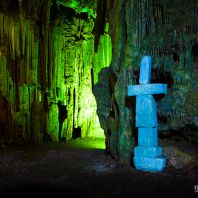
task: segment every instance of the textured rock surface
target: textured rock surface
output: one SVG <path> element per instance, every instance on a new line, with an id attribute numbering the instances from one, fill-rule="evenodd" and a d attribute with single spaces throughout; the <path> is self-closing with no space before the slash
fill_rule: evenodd
<path id="1" fill-rule="evenodd" d="M 196 142 L 197 137 L 198 117 L 197 103 L 198 91 L 198 37 L 198 29 L 197 25 L 198 13 L 198 3 L 194 0 L 178 0 L 174 1 L 168 0 L 164 1 L 154 0 L 114 0 L 104 4 L 105 10 L 98 12 L 97 15 L 107 15 L 109 21 L 110 35 L 112 40 L 113 48 L 112 60 L 110 66 L 114 75 L 116 76 L 116 81 L 114 84 L 114 90 L 110 99 L 116 108 L 112 111 L 117 115 L 114 125 L 110 123 L 115 119 L 110 114 L 104 125 L 117 126 L 109 140 L 110 153 L 114 156 L 127 161 L 133 150 L 134 140 L 136 133 L 134 129 L 134 108 L 135 104 L 132 98 L 127 98 L 127 86 L 130 84 L 137 84 L 139 79 L 139 69 L 140 61 L 143 55 L 151 55 L 153 58 L 153 65 L 151 83 L 163 83 L 168 84 L 168 94 L 164 95 L 156 96 L 158 113 L 160 135 L 172 134 L 176 133 L 185 137 L 189 136 L 192 141 Z M 110 145 L 115 144 L 113 137 L 117 138 L 117 143 L 115 147 L 111 147 Z M 111 127 L 107 127 L 105 131 L 112 131 Z M 194 137 L 190 136 L 194 133 Z M 194 132 L 189 132 L 194 129 Z M 99 116 L 102 121 L 103 118 Z"/>
<path id="2" fill-rule="evenodd" d="M 135 99 L 127 97 L 127 88 L 129 84 L 137 84 L 139 79 L 139 65 L 142 55 L 151 55 L 153 59 L 153 66 L 151 83 L 163 83 L 168 84 L 168 95 L 156 96 L 160 136 L 179 134 L 189 141 L 198 143 L 197 127 L 198 123 L 198 90 L 198 44 L 197 32 L 198 6 L 196 0 L 127 0 L 100 0 L 96 1 L 82 0 L 25 0 L 0 0 L 0 112 L 0 141 L 8 143 L 16 141 L 20 143 L 32 141 L 36 142 L 45 141 L 64 141 L 76 137 L 99 136 L 103 133 L 101 127 L 103 128 L 106 136 L 107 151 L 115 158 L 129 162 L 132 156 L 137 134 L 134 117 L 135 109 Z"/>
<path id="3" fill-rule="evenodd" d="M 9 143 L 19 140 L 22 142 L 28 142 L 32 141 L 36 142 L 47 141 L 69 140 L 73 137 L 103 137 L 104 133 L 100 125 L 96 111 L 97 107 L 95 98 L 92 92 L 92 88 L 97 81 L 99 71 L 104 67 L 108 67 L 111 59 L 111 41 L 107 32 L 99 38 L 98 47 L 98 51 L 94 53 L 94 37 L 92 33 L 94 26 L 96 11 L 96 1 L 89 2 L 85 1 L 40 1 L 36 0 L 20 1 L 16 0 L 10 1 L 4 0 L 0 2 L 0 102 L 1 114 L 0 121 L 1 131 L 0 138 L 2 142 Z"/>

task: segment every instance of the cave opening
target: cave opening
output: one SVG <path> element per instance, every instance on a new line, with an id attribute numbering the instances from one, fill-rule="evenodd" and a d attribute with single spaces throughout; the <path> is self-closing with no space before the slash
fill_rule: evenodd
<path id="1" fill-rule="evenodd" d="M 73 128 L 72 139 L 81 138 L 81 128 L 78 126 L 77 128 Z"/>
<path id="2" fill-rule="evenodd" d="M 174 63 L 177 64 L 179 64 L 179 56 L 177 52 L 173 52 L 172 54 Z"/>
<path id="3" fill-rule="evenodd" d="M 194 44 L 192 47 L 192 51 L 191 49 L 192 53 L 192 65 L 195 69 L 196 68 L 198 67 L 198 44 Z"/>
<path id="4" fill-rule="evenodd" d="M 58 133 L 59 131 L 58 140 L 60 141 L 66 137 L 62 137 L 62 133 L 61 135 L 62 130 L 62 126 L 64 121 L 67 117 L 67 110 L 65 105 L 62 105 L 60 99 L 57 104 L 58 106 L 59 112 L 58 116 L 59 124 L 59 129 Z"/>

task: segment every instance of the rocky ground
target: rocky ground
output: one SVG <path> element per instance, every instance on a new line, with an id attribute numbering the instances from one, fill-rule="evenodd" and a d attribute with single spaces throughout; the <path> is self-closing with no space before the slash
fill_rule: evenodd
<path id="1" fill-rule="evenodd" d="M 55 196 L 64 195 L 64 197 L 91 197 L 98 198 L 109 197 L 121 198 L 134 197 L 134 195 L 160 195 L 160 197 L 170 195 L 186 195 L 189 197 L 193 195 L 198 195 L 195 191 L 194 186 L 198 184 L 198 160 L 197 155 L 198 147 L 195 145 L 183 145 L 181 152 L 180 146 L 176 148 L 170 144 L 165 151 L 170 157 L 170 152 L 175 155 L 168 159 L 167 167 L 163 172 L 159 173 L 142 172 L 137 170 L 132 166 L 128 166 L 120 162 L 117 162 L 108 155 L 105 154 L 104 150 L 84 148 L 83 146 L 71 146 L 60 144 L 27 145 L 2 148 L 0 162 L 0 193 L 1 197 L 7 197 L 11 195 L 16 195 L 28 197 L 32 194 L 36 196 L 40 195 L 44 196 L 49 195 Z M 191 157 L 187 157 L 187 152 L 191 152 Z"/>

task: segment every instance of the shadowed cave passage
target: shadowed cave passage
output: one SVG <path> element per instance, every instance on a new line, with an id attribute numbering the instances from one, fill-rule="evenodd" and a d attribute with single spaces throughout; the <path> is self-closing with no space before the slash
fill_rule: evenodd
<path id="1" fill-rule="evenodd" d="M 72 137 L 74 139 L 81 137 L 81 128 L 78 126 L 77 128 L 73 128 L 73 132 Z"/>
<path id="2" fill-rule="evenodd" d="M 173 56 L 172 54 L 174 62 L 177 64 L 179 64 L 179 56 L 177 52 L 173 52 Z"/>
<path id="3" fill-rule="evenodd" d="M 62 126 L 64 121 L 67 117 L 67 110 L 65 105 L 62 105 L 60 100 L 59 100 L 57 105 L 58 105 L 59 112 L 58 116 L 59 124 L 59 134 L 58 138 L 60 142 L 61 141 L 63 137 L 64 138 L 66 139 L 66 138 L 61 136 Z"/>

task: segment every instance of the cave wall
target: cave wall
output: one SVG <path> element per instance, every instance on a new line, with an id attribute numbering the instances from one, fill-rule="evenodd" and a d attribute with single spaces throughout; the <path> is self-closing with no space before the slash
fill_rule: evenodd
<path id="1" fill-rule="evenodd" d="M 100 95 L 96 96 L 97 102 L 102 101 L 98 108 L 99 116 L 106 135 L 107 151 L 114 157 L 121 160 L 129 162 L 133 153 L 133 149 L 137 139 L 137 132 L 134 121 L 135 114 L 135 102 L 133 97 L 127 97 L 127 85 L 134 84 L 138 83 L 139 77 L 139 66 L 142 55 L 151 55 L 153 59 L 152 77 L 151 82 L 155 83 L 159 82 L 168 84 L 168 94 L 156 96 L 159 126 L 159 135 L 178 134 L 193 142 L 198 138 L 197 130 L 198 124 L 198 69 L 197 65 L 198 51 L 198 29 L 197 25 L 198 13 L 198 3 L 194 0 L 178 0 L 174 1 L 168 0 L 163 1 L 159 0 L 112 0 L 107 2 L 103 1 L 103 14 L 105 13 L 108 19 L 110 26 L 110 34 L 113 46 L 112 59 L 108 75 L 101 71 L 101 79 L 96 88 L 102 92 L 108 93 L 106 98 Z M 105 80 L 110 81 L 109 88 L 103 84 Z M 107 91 L 109 89 L 114 91 L 111 93 Z"/>
<path id="2" fill-rule="evenodd" d="M 198 5 L 195 0 L 178 0 L 174 1 L 168 0 L 107 0 L 90 1 L 86 0 L 49 0 L 1 0 L 0 6 L 0 140 L 7 142 L 33 142 L 67 140 L 78 136 L 87 137 L 103 137 L 103 129 L 106 137 L 106 151 L 111 154 L 114 158 L 130 162 L 137 137 L 137 132 L 134 121 L 135 99 L 127 96 L 127 85 L 138 83 L 139 73 L 139 66 L 141 57 L 148 54 L 153 56 L 152 82 L 168 83 L 168 94 L 156 97 L 158 111 L 159 135 L 177 133 L 186 137 L 191 141 L 198 142 L 198 136 L 196 132 L 198 124 L 197 100 L 198 72 L 198 44 L 197 31 Z"/>
<path id="3" fill-rule="evenodd" d="M 96 101 L 92 91 L 94 85 L 98 80 L 98 74 L 102 68 L 109 66 L 111 58 L 111 40 L 107 32 L 100 37 L 97 53 L 94 50 L 94 37 L 92 33 L 94 25 L 96 10 L 96 2 L 76 1 L 45 1 L 32 0 L 24 1 L 12 0 L 14 1 L 6 1 L 2 0 L 0 4 L 0 106 L 1 110 L 0 125 L 1 129 L 0 138 L 1 142 L 11 143 L 14 142 L 37 142 L 48 141 L 69 140 L 76 137 L 104 137 L 104 133 L 102 129 L 96 112 L 97 108 Z"/>

